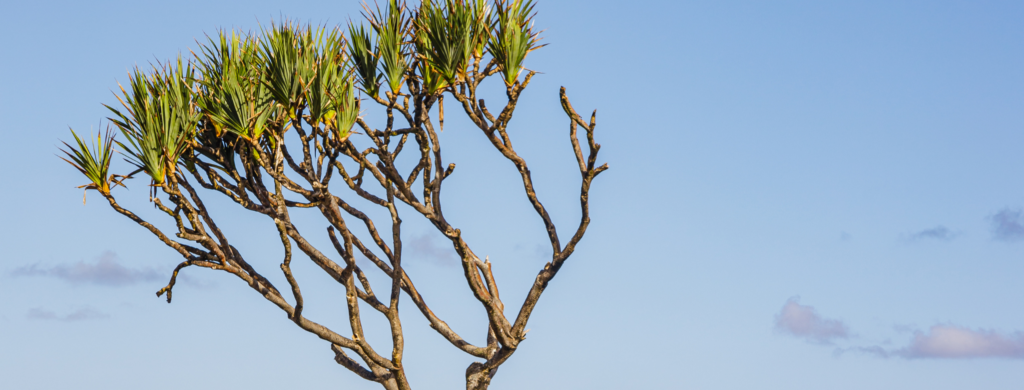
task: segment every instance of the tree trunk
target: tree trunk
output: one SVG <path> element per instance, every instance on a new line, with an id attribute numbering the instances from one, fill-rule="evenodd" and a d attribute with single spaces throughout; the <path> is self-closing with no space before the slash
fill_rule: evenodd
<path id="1" fill-rule="evenodd" d="M 489 369 L 486 369 L 484 365 L 478 362 L 473 362 L 466 370 L 467 390 L 486 390 L 489 386 L 491 380 L 497 371 L 497 367 Z"/>

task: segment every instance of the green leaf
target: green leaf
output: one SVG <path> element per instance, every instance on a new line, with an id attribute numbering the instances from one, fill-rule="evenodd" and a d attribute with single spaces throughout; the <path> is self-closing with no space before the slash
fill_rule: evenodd
<path id="1" fill-rule="evenodd" d="M 377 35 L 377 47 L 379 51 L 379 57 L 382 64 L 384 78 L 387 80 L 392 93 L 396 95 L 400 92 L 408 65 L 407 60 L 408 54 L 404 44 L 410 28 L 410 22 L 405 12 L 406 6 L 404 1 L 389 0 L 386 14 L 377 7 L 376 12 L 370 12 L 368 6 L 364 5 L 371 24 Z"/>
<path id="2" fill-rule="evenodd" d="M 334 112 L 334 97 L 340 88 L 350 87 L 354 80 L 351 72 L 346 63 L 346 43 L 344 37 L 338 30 L 334 29 L 326 33 L 320 30 L 315 34 L 321 37 L 315 58 L 315 74 L 307 90 L 306 101 L 310 115 L 310 122 L 315 125 L 321 122 L 328 123 L 334 118 L 329 113 Z"/>
<path id="3" fill-rule="evenodd" d="M 129 76 L 130 93 L 122 87 L 122 97 L 118 97 L 125 111 L 106 106 L 116 116 L 109 119 L 119 128 L 127 143 L 118 142 L 128 155 L 128 161 L 142 169 L 158 184 L 162 184 L 168 174 L 174 174 L 178 162 L 194 136 L 200 115 L 193 103 L 195 78 L 191 63 L 186 63 L 179 57 L 176 63 L 157 64 L 149 76 L 137 68 Z"/>
<path id="4" fill-rule="evenodd" d="M 267 85 L 271 94 L 279 105 L 289 110 L 290 117 L 301 103 L 301 98 L 308 84 L 314 76 L 316 69 L 315 59 L 317 52 L 316 42 L 321 30 L 314 33 L 311 27 L 304 31 L 296 24 L 288 22 L 277 25 L 272 25 L 270 29 L 263 31 L 263 38 L 260 42 L 262 61 L 266 65 Z"/>
<path id="5" fill-rule="evenodd" d="M 521 71 L 526 55 L 532 51 L 545 45 L 537 45 L 539 40 L 538 33 L 533 32 L 532 26 L 533 10 L 534 5 L 532 0 L 496 0 L 496 15 L 495 26 L 488 42 L 489 51 L 499 65 L 505 83 L 510 86 L 515 84 Z"/>
<path id="6" fill-rule="evenodd" d="M 378 57 L 378 49 L 371 44 L 370 34 L 362 25 L 358 26 L 350 23 L 349 28 L 349 38 L 351 43 L 350 50 L 350 55 L 354 63 L 355 71 L 361 82 L 363 90 L 368 94 L 372 96 L 378 96 L 381 75 L 377 73 Z"/>
<path id="7" fill-rule="evenodd" d="M 421 75 L 431 94 L 447 85 L 455 85 L 464 80 L 467 66 L 475 48 L 474 43 L 474 32 L 477 27 L 477 11 L 465 0 L 445 0 L 442 6 L 428 0 L 422 3 L 414 20 L 415 34 L 415 44 L 419 59 L 425 66 L 420 67 Z M 437 77 L 431 74 L 436 71 Z"/>
<path id="8" fill-rule="evenodd" d="M 86 189 L 96 189 L 106 196 L 110 190 L 109 183 L 111 179 L 109 172 L 110 161 L 113 153 L 113 146 L 115 133 L 109 126 L 105 134 L 98 133 L 95 142 L 91 146 L 78 137 L 74 130 L 70 129 L 72 134 L 75 139 L 77 147 L 64 142 L 66 149 L 59 149 L 69 158 L 59 157 L 77 169 L 90 180 L 91 184 L 85 185 Z"/>
<path id="9" fill-rule="evenodd" d="M 209 39 L 209 43 L 200 48 L 206 59 L 200 61 L 202 78 L 196 103 L 216 129 L 228 131 L 253 144 L 257 143 L 267 125 L 268 120 L 274 111 L 274 96 L 269 85 L 268 77 L 264 73 L 264 60 L 261 56 L 259 43 L 256 38 L 231 32 L 230 44 L 225 32 L 221 31 L 218 40 Z"/>

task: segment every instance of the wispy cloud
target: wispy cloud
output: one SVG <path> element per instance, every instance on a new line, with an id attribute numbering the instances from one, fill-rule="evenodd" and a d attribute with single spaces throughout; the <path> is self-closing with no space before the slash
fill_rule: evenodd
<path id="1" fill-rule="evenodd" d="M 776 330 L 820 344 L 830 344 L 835 340 L 849 338 L 849 329 L 842 321 L 824 318 L 818 314 L 814 307 L 807 305 L 800 305 L 798 296 L 789 299 L 775 318 L 775 326 Z"/>
<path id="2" fill-rule="evenodd" d="M 988 218 L 991 225 L 992 234 L 994 239 L 1009 242 L 1015 242 L 1024 239 L 1024 212 L 1019 209 L 1004 208 Z"/>
<path id="3" fill-rule="evenodd" d="M 927 331 L 904 326 L 895 327 L 902 333 L 909 333 L 913 336 L 901 347 L 892 347 L 889 341 L 874 345 L 854 345 L 836 349 L 834 354 L 839 355 L 849 352 L 862 352 L 885 358 L 924 359 L 966 359 L 983 358 L 1024 359 L 1024 330 L 1007 333 L 989 329 L 975 329 L 949 324 L 932 325 Z M 790 298 L 775 319 L 777 330 L 823 345 L 835 345 L 835 341 L 850 339 L 851 332 L 845 324 L 840 321 L 821 317 L 813 307 L 799 304 L 798 298 Z"/>
<path id="4" fill-rule="evenodd" d="M 419 259 L 427 260 L 435 264 L 445 266 L 457 266 L 459 263 L 459 258 L 453 247 L 436 243 L 428 234 L 423 234 L 408 241 L 406 249 L 403 253 L 403 259 L 407 259 L 413 262 Z"/>
<path id="5" fill-rule="evenodd" d="M 981 329 L 977 330 L 949 325 L 935 325 L 927 332 L 916 332 L 912 341 L 909 346 L 902 350 L 902 354 L 909 358 L 972 358 L 985 357 L 1024 358 L 1024 333 L 1002 334 L 992 330 Z"/>
<path id="6" fill-rule="evenodd" d="M 89 320 L 105 319 L 110 317 L 109 315 L 89 308 L 81 309 L 72 312 L 66 315 L 59 315 L 55 312 L 39 308 L 34 308 L 29 310 L 26 316 L 28 319 L 37 320 L 55 321 L 66 322 L 71 322 Z"/>
<path id="7" fill-rule="evenodd" d="M 942 225 L 931 228 L 922 230 L 911 234 L 906 237 L 907 242 L 908 241 L 935 240 L 948 242 L 959 236 L 959 233 L 951 230 Z"/>
<path id="8" fill-rule="evenodd" d="M 74 284 L 92 284 L 110 286 L 124 286 L 142 282 L 159 280 L 165 277 L 154 268 L 147 267 L 143 268 L 130 268 L 121 264 L 116 254 L 109 251 L 104 253 L 93 262 L 80 261 L 72 264 L 60 264 L 50 267 L 44 266 L 38 263 L 17 268 L 12 271 L 11 275 L 17 277 L 47 277 L 59 279 Z"/>
<path id="9" fill-rule="evenodd" d="M 890 350 L 877 346 L 858 348 L 859 350 L 885 357 L 900 357 L 910 359 L 960 359 L 985 358 L 1024 359 L 1024 332 L 1002 333 L 993 330 L 979 329 L 975 330 L 969 328 L 952 325 L 934 325 L 927 332 L 915 331 L 913 337 L 905 348 Z"/>

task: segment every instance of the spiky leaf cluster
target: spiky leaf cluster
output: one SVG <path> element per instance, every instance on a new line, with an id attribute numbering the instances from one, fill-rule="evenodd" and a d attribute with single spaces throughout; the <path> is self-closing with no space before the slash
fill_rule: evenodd
<path id="1" fill-rule="evenodd" d="M 408 66 L 407 58 L 409 54 L 405 46 L 405 40 L 410 28 L 410 21 L 405 12 L 406 6 L 404 1 L 390 0 L 385 12 L 378 8 L 373 13 L 367 8 L 366 16 L 377 36 L 377 46 L 384 77 L 387 81 L 392 93 L 396 94 L 400 92 Z"/>
<path id="2" fill-rule="evenodd" d="M 123 107 L 119 109 L 107 106 L 116 117 L 109 118 L 120 130 L 126 141 L 119 143 L 127 154 L 130 162 L 147 173 L 156 184 L 161 184 L 169 174 L 173 175 L 179 160 L 194 135 L 200 116 L 192 101 L 194 94 L 194 68 L 179 57 L 176 63 L 159 65 L 148 76 L 137 67 L 129 78 L 130 92 L 122 89 L 123 97 L 118 97 Z"/>
<path id="3" fill-rule="evenodd" d="M 349 35 L 351 42 L 350 54 L 355 72 L 358 76 L 364 91 L 371 96 L 377 96 L 382 75 L 378 73 L 379 49 L 372 44 L 370 32 L 362 25 L 350 24 L 349 29 Z"/>
<path id="4" fill-rule="evenodd" d="M 202 110 L 207 121 L 219 132 L 228 131 L 244 140 L 254 143 L 260 138 L 273 111 L 274 90 L 270 82 L 272 78 L 269 67 L 261 54 L 260 43 L 256 37 L 246 36 L 233 32 L 229 35 L 222 31 L 215 37 L 210 37 L 207 44 L 200 47 L 204 57 L 198 60 L 202 78 L 199 83 L 197 104 Z M 277 91 L 280 92 L 291 87 L 278 85 Z"/>
<path id="5" fill-rule="evenodd" d="M 112 178 L 109 174 L 110 161 L 113 154 L 114 132 L 108 129 L 105 135 L 97 134 L 94 144 L 90 145 L 84 141 L 71 129 L 72 134 L 78 147 L 64 143 L 67 149 L 60 149 L 68 158 L 60 157 L 65 161 L 71 164 L 89 179 L 91 183 L 80 187 L 97 190 L 108 195 Z"/>
<path id="6" fill-rule="evenodd" d="M 522 68 L 523 63 L 528 53 L 538 48 L 539 35 L 532 30 L 533 4 L 532 0 L 497 0 L 495 25 L 488 43 L 489 50 L 500 67 L 504 81 L 508 86 L 515 83 Z"/>
<path id="7" fill-rule="evenodd" d="M 465 0 L 446 0 L 438 5 L 431 1 L 423 1 L 415 19 L 416 29 L 415 43 L 418 55 L 427 66 L 426 70 L 440 76 L 438 81 L 452 85 L 462 80 L 473 50 L 474 14 Z"/>
<path id="8" fill-rule="evenodd" d="M 125 139 L 118 141 L 131 163 L 151 177 L 153 184 L 160 185 L 177 171 L 179 165 L 192 169 L 194 156 L 207 156 L 224 168 L 234 165 L 237 154 L 273 150 L 280 135 L 304 121 L 340 140 L 347 136 L 359 114 L 358 88 L 376 100 L 383 80 L 396 100 L 408 83 L 410 93 L 438 94 L 467 81 L 467 73 L 487 55 L 507 86 L 515 84 L 527 54 L 540 46 L 531 25 L 533 6 L 532 0 L 427 0 L 412 9 L 401 0 L 389 0 L 384 8 L 366 9 L 365 16 L 370 28 L 350 23 L 347 38 L 341 31 L 289 22 L 274 24 L 254 34 L 235 31 L 220 31 L 201 44 L 193 59 L 157 64 L 148 72 L 135 68 L 129 76 L 128 88 L 122 88 L 119 95 L 120 107 L 111 107 L 111 120 Z M 72 147 L 71 154 L 85 151 Z"/>

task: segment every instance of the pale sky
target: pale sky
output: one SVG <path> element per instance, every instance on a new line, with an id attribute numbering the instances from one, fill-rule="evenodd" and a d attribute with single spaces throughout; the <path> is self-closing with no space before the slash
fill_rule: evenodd
<path id="1" fill-rule="evenodd" d="M 526 67 L 540 72 L 526 92 L 510 128 L 517 150 L 530 161 L 540 196 L 563 231 L 573 229 L 579 217 L 579 183 L 557 90 L 563 85 L 579 111 L 598 110 L 597 138 L 610 169 L 596 180 L 591 191 L 592 224 L 587 236 L 545 293 L 530 323 L 529 337 L 494 379 L 491 389 L 1018 389 L 1024 376 L 1024 188 L 1024 3 L 1005 1 L 703 1 L 699 2 L 538 0 L 536 23 L 548 45 L 527 57 Z M 154 294 L 168 279 L 178 256 L 93 194 L 82 204 L 83 177 L 54 154 L 70 128 L 87 133 L 105 125 L 106 108 L 129 68 L 185 53 L 217 28 L 251 29 L 282 16 L 330 26 L 360 18 L 358 1 L 206 1 L 164 2 L 16 2 L 6 5 L 0 71 L 0 110 L 6 122 L 0 242 L 0 389 L 379 389 L 336 364 L 328 344 L 294 326 L 282 313 L 232 276 L 207 270 L 186 270 L 170 305 Z M 456 114 L 446 116 L 445 157 L 460 167 L 446 184 L 446 211 L 479 253 L 490 257 L 507 306 L 517 310 L 543 261 L 543 226 L 526 201 L 516 171 Z M 448 249 L 428 224 L 408 214 L 406 266 L 438 313 L 472 342 L 483 343 L 483 319 Z M 416 389 L 464 388 L 464 371 L 473 360 L 438 336 L 405 300 L 406 366 Z M 273 226 L 222 201 L 218 215 L 224 228 L 253 264 L 280 286 L 280 249 Z M 310 317 L 346 332 L 344 291 L 311 264 L 296 260 Z M 139 180 L 113 194 L 139 213 L 158 218 L 146 201 L 145 183 Z"/>

